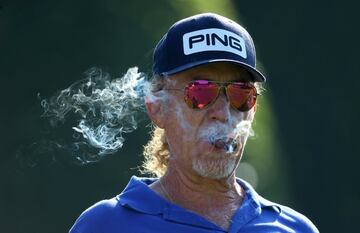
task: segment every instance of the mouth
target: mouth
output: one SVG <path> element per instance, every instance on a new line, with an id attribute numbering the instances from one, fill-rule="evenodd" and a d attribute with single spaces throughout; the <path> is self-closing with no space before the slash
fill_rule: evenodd
<path id="1" fill-rule="evenodd" d="M 218 138 L 210 137 L 209 140 L 210 144 L 214 146 L 217 150 L 218 149 L 226 151 L 226 153 L 232 153 L 235 151 L 236 151 L 238 145 L 236 139 L 232 138 Z"/>

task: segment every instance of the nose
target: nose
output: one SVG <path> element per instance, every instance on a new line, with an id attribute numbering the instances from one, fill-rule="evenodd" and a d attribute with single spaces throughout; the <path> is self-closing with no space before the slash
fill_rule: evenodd
<path id="1" fill-rule="evenodd" d="M 218 97 L 213 104 L 209 107 L 208 111 L 209 117 L 212 120 L 219 121 L 224 123 L 228 121 L 230 117 L 230 111 L 231 107 L 229 102 L 227 99 L 225 92 L 222 90 L 221 90 Z"/>

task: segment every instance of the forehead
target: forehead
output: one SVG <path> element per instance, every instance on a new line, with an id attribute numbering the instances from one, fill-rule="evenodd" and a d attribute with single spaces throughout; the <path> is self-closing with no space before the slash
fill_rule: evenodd
<path id="1" fill-rule="evenodd" d="M 246 70 L 240 66 L 232 63 L 226 62 L 220 62 L 218 63 L 212 63 L 204 65 L 199 66 L 185 71 L 181 72 L 170 77 L 173 80 L 177 82 L 187 82 L 192 80 L 201 79 L 216 81 L 224 82 L 235 81 L 240 81 L 247 82 L 252 80 L 250 73 Z"/>

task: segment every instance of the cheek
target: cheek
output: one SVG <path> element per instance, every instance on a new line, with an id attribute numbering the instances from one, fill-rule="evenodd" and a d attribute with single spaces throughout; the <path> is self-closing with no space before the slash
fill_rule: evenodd
<path id="1" fill-rule="evenodd" d="M 190 133 L 194 131 L 200 124 L 205 111 L 197 111 L 188 107 L 185 102 L 182 96 L 178 95 L 180 96 L 173 97 L 170 102 L 169 100 L 168 106 L 167 113 L 166 113 L 168 117 L 167 120 L 167 124 L 169 125 L 169 129 L 171 130 L 176 128 L 180 131 Z"/>
<path id="2" fill-rule="evenodd" d="M 184 106 L 183 101 L 180 97 L 175 96 L 171 96 L 167 102 L 166 104 L 165 113 L 165 129 L 168 135 L 168 139 L 171 141 L 177 140 L 179 143 L 183 136 L 189 133 L 193 127 L 190 120 L 189 115 L 188 117 L 186 106 Z"/>
<path id="3" fill-rule="evenodd" d="M 256 110 L 256 107 L 253 107 L 252 109 L 248 111 L 247 117 L 247 121 L 248 120 L 252 121 L 254 118 Z"/>
<path id="4" fill-rule="evenodd" d="M 245 121 L 250 121 L 252 122 L 254 118 L 255 112 L 254 108 L 246 112 L 240 112 L 236 111 L 235 114 L 232 115 L 234 120 L 238 122 Z"/>
<path id="5" fill-rule="evenodd" d="M 168 115 L 172 115 L 168 119 L 166 130 L 167 138 L 172 153 L 177 154 L 188 154 L 196 148 L 199 141 L 198 134 L 199 128 L 200 130 L 201 121 L 198 119 L 197 114 L 192 112 L 193 110 L 186 107 L 181 106 L 177 111 L 173 111 Z"/>
<path id="6" fill-rule="evenodd" d="M 240 137 L 241 142 L 245 142 L 248 136 L 252 135 L 252 123 L 254 116 L 255 111 L 251 110 L 247 112 L 238 112 L 237 114 L 233 115 L 232 116 L 231 122 L 232 130 L 232 135 L 236 137 Z"/>

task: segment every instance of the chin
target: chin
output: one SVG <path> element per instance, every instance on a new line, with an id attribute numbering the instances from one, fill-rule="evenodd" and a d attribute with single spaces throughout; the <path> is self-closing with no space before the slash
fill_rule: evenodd
<path id="1" fill-rule="evenodd" d="M 198 159 L 194 159 L 192 165 L 194 171 L 199 175 L 203 177 L 214 179 L 221 179 L 229 177 L 235 170 L 236 169 L 237 161 L 235 158 L 229 158 L 227 159 L 222 160 Z"/>

